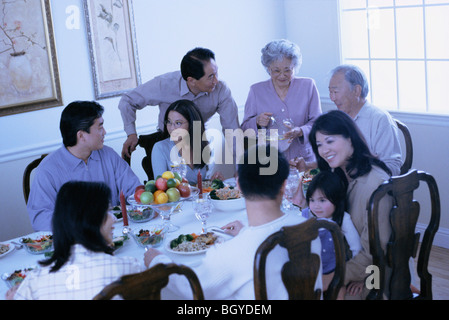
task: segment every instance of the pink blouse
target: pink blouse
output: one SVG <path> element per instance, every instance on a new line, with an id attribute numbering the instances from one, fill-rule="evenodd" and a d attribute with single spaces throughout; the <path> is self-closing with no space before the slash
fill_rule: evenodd
<path id="1" fill-rule="evenodd" d="M 241 126 L 243 130 L 252 129 L 256 131 L 259 129 L 256 123 L 256 118 L 260 113 L 267 112 L 273 113 L 273 116 L 281 118 L 289 118 L 294 121 L 294 126 L 302 128 L 303 136 L 299 138 L 294 139 L 288 148 L 284 153 L 288 160 L 298 157 L 302 157 L 307 161 L 313 161 L 315 158 L 308 137 L 312 126 L 317 117 L 322 113 L 318 90 L 313 79 L 296 77 L 292 81 L 284 101 L 281 100 L 277 94 L 271 79 L 257 83 L 251 86 L 245 106 L 244 117 Z M 283 141 L 279 144 L 287 142 Z"/>

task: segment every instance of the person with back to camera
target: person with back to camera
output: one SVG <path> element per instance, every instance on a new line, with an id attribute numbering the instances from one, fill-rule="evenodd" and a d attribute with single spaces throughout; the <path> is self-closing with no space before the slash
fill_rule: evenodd
<path id="1" fill-rule="evenodd" d="M 213 157 L 209 143 L 203 140 L 203 136 L 205 132 L 204 123 L 200 114 L 194 102 L 187 100 L 178 100 L 170 105 L 165 114 L 164 123 L 164 133 L 165 139 L 156 143 L 153 148 L 151 156 L 154 175 L 156 176 L 170 170 L 173 163 L 181 164 L 185 161 L 186 171 L 186 178 L 190 184 L 197 184 L 197 174 L 199 169 L 203 178 L 218 179 L 224 180 L 223 175 L 219 172 L 214 172 L 214 163 L 210 161 Z M 194 143 L 200 144 L 200 148 L 195 150 Z M 200 128 L 199 132 L 194 132 L 196 128 Z M 200 140 L 194 141 L 195 137 Z M 193 153 L 198 150 L 198 154 Z"/>
<path id="2" fill-rule="evenodd" d="M 51 231 L 51 220 L 58 190 L 65 183 L 71 180 L 90 181 L 101 181 L 106 183 L 111 190 L 111 205 L 118 205 L 120 201 L 120 190 L 124 193 L 126 197 L 134 193 L 136 187 L 141 184 L 138 178 L 127 163 L 111 148 L 104 145 L 104 138 L 106 134 L 103 116 L 104 108 L 95 101 L 74 101 L 65 107 L 61 115 L 60 128 L 63 141 L 63 146 L 46 156 L 37 168 L 31 187 L 27 208 L 33 228 L 37 231 Z"/>
<path id="3" fill-rule="evenodd" d="M 136 118 L 136 111 L 148 106 L 159 106 L 158 129 L 157 135 L 159 140 L 163 140 L 164 118 L 167 109 L 171 103 L 181 99 L 186 99 L 194 102 L 206 123 L 216 112 L 220 115 L 220 122 L 223 130 L 239 128 L 238 109 L 230 90 L 224 82 L 218 79 L 218 68 L 215 58 L 215 54 L 209 49 L 197 47 L 186 53 L 181 62 L 180 71 L 166 73 L 144 83 L 128 93 L 123 94 L 118 106 L 122 117 L 127 138 L 123 145 L 122 157 L 130 157 L 137 145 L 138 140 L 135 122 Z"/>
<path id="4" fill-rule="evenodd" d="M 348 180 L 347 198 L 347 210 L 356 229 L 360 236 L 362 249 L 356 256 L 347 261 L 346 266 L 345 284 L 347 292 L 346 298 L 365 298 L 368 292 L 364 282 L 367 275 L 367 267 L 373 264 L 369 246 L 368 221 L 367 205 L 371 195 L 382 183 L 390 178 L 392 172 L 384 163 L 372 154 L 355 122 L 345 112 L 334 110 L 320 116 L 313 125 L 309 138 L 317 160 L 318 168 L 322 171 L 333 171 Z M 382 248 L 385 250 L 391 234 L 391 227 L 389 221 L 389 213 L 392 207 L 392 200 L 391 196 L 386 196 L 379 202 L 379 235 Z M 386 281 L 390 278 L 386 275 Z"/>
<path id="5" fill-rule="evenodd" d="M 307 218 L 314 216 L 320 219 L 325 219 L 335 222 L 340 226 L 350 251 L 349 257 L 354 257 L 360 252 L 361 248 L 360 236 L 355 228 L 350 216 L 346 211 L 346 194 L 347 188 L 346 179 L 342 179 L 338 174 L 330 171 L 321 171 L 312 179 L 304 197 L 301 180 L 297 193 L 294 198 L 294 203 L 302 209 L 302 215 Z M 335 252 L 332 237 L 328 230 L 322 228 L 319 232 L 322 248 L 321 255 L 323 270 L 323 290 L 325 291 L 333 277 L 336 264 L 335 257 Z M 339 299 L 344 299 L 345 292 L 344 287 L 339 293 Z"/>
<path id="6" fill-rule="evenodd" d="M 279 142 L 279 146 L 288 160 L 298 157 L 302 157 L 307 161 L 314 161 L 315 158 L 308 139 L 308 135 L 314 121 L 322 112 L 318 90 L 313 79 L 295 76 L 302 64 L 302 55 L 298 46 L 288 40 L 281 39 L 272 41 L 261 50 L 262 54 L 261 61 L 271 78 L 251 86 L 245 106 L 244 118 L 241 125 L 243 130 L 252 129 L 257 133 L 258 129 L 267 128 L 273 122 L 270 118 L 274 117 L 279 126 L 283 119 L 291 119 L 294 125 L 285 135 L 285 140 Z"/>
<path id="7" fill-rule="evenodd" d="M 199 279 L 203 290 L 205 299 L 220 300 L 228 299 L 237 300 L 251 300 L 255 299 L 253 275 L 254 256 L 261 243 L 269 236 L 284 226 L 293 225 L 303 222 L 305 218 L 293 213 L 284 213 L 281 208 L 286 179 L 289 173 L 289 165 L 287 160 L 276 148 L 265 145 L 256 145 L 251 147 L 245 152 L 243 160 L 238 164 L 238 185 L 245 199 L 248 221 L 247 225 L 240 221 L 230 222 L 221 228 L 235 237 L 208 249 L 201 265 L 193 268 Z M 278 246 L 270 253 L 266 266 L 268 299 L 287 299 L 288 295 L 281 278 L 281 268 L 288 259 L 287 250 Z M 178 294 L 183 299 L 191 299 L 191 291 L 184 277 L 172 277 L 165 290 Z M 145 256 L 145 263 L 151 267 L 159 263 L 170 263 L 170 258 L 156 249 L 148 249 L 150 254 Z M 320 251 L 319 239 L 312 241 L 312 251 L 316 253 Z M 321 289 L 321 271 L 316 286 Z M 261 173 L 265 170 L 273 172 Z"/>
<path id="8" fill-rule="evenodd" d="M 54 251 L 51 257 L 39 262 L 40 267 L 30 272 L 21 284 L 9 290 L 7 294 L 7 299 L 28 300 L 84 300 L 92 299 L 106 286 L 124 275 L 141 272 L 145 269 L 144 265 L 135 258 L 129 257 L 114 257 L 113 252 L 113 232 L 116 219 L 114 215 L 108 212 L 111 195 L 111 191 L 107 185 L 101 182 L 70 181 L 64 184 L 60 189 L 57 196 L 52 222 L 53 226 L 53 239 Z"/>

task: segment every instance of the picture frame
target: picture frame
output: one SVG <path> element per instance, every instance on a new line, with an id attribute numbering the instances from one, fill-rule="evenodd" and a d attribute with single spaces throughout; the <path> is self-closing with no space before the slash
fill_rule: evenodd
<path id="1" fill-rule="evenodd" d="M 134 22 L 133 5 L 131 0 L 83 0 L 88 38 L 95 95 L 96 100 L 119 96 L 141 84 L 141 80 Z"/>
<path id="2" fill-rule="evenodd" d="M 26 1 L 14 0 L 0 2 L 0 116 L 5 116 L 38 110 L 63 105 L 62 98 L 52 19 L 50 0 L 32 0 Z"/>

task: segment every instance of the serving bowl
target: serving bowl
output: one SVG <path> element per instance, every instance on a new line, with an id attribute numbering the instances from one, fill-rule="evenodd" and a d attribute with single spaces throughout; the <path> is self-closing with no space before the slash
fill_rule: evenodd
<path id="1" fill-rule="evenodd" d="M 35 235 L 32 237 L 22 238 L 21 237 L 20 242 L 30 254 L 42 254 L 53 251 L 53 242 L 52 235 L 49 233 L 41 233 L 37 235 Z"/>
<path id="2" fill-rule="evenodd" d="M 127 210 L 127 213 L 130 220 L 134 222 L 139 223 L 146 222 L 152 219 L 156 216 L 156 214 L 154 210 L 150 205 L 140 204 L 136 202 L 133 202 L 131 206 L 131 210 Z"/>
<path id="3" fill-rule="evenodd" d="M 135 241 L 136 241 L 137 245 L 143 248 L 150 247 L 155 248 L 160 246 L 165 238 L 167 231 L 163 225 L 158 224 L 156 225 L 149 226 L 137 232 L 132 232 L 131 234 Z"/>
<path id="4" fill-rule="evenodd" d="M 221 200 L 211 199 L 211 201 L 215 209 L 222 211 L 237 211 L 242 210 L 246 208 L 245 200 L 243 197 L 239 197 L 241 198 L 233 199 Z"/>

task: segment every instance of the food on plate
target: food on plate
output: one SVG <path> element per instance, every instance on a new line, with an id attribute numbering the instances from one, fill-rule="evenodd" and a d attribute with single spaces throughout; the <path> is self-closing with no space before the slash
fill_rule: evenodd
<path id="1" fill-rule="evenodd" d="M 216 242 L 218 236 L 211 232 L 206 232 L 208 233 L 197 235 L 195 233 L 187 234 L 181 234 L 175 239 L 170 242 L 170 249 L 180 252 L 192 252 L 204 250 L 208 248 Z"/>
<path id="2" fill-rule="evenodd" d="M 202 181 L 203 193 L 208 193 L 215 189 L 220 189 L 225 187 L 225 185 L 222 180 L 218 179 L 213 179 L 215 180 L 204 180 Z"/>
<path id="3" fill-rule="evenodd" d="M 0 244 L 0 255 L 1 255 L 9 251 L 9 244 Z"/>
<path id="4" fill-rule="evenodd" d="M 111 245 L 114 250 L 115 251 L 116 251 L 122 247 L 123 247 L 124 244 L 127 239 L 128 241 L 128 237 L 126 235 L 124 236 L 120 236 L 113 238 L 113 240 L 112 245 Z"/>
<path id="5" fill-rule="evenodd" d="M 123 215 L 121 211 L 121 207 L 119 206 L 115 206 L 110 210 L 112 210 L 112 214 L 117 218 L 115 219 L 119 219 L 123 218 Z"/>
<path id="6" fill-rule="evenodd" d="M 11 287 L 21 283 L 26 277 L 28 273 L 35 269 L 30 267 L 31 268 L 26 268 L 17 270 L 12 273 L 9 275 L 4 279 L 8 284 Z"/>
<path id="7" fill-rule="evenodd" d="M 210 192 L 210 195 L 211 199 L 218 200 L 225 200 L 236 199 L 241 198 L 241 191 L 238 189 L 234 188 L 231 186 L 226 186 L 223 188 L 219 189 L 215 189 Z"/>
<path id="8" fill-rule="evenodd" d="M 53 241 L 52 239 L 52 235 L 43 235 L 36 239 L 26 238 L 22 238 L 21 241 L 25 246 L 30 253 L 44 253 L 51 250 Z"/>

